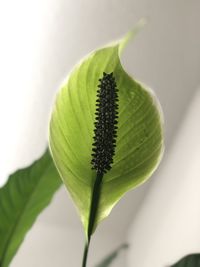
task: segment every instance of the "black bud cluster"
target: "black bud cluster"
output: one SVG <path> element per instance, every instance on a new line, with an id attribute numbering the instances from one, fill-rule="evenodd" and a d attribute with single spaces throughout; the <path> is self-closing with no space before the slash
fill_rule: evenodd
<path id="1" fill-rule="evenodd" d="M 95 169 L 97 173 L 102 174 L 106 173 L 107 171 L 111 169 L 111 165 L 113 162 L 113 157 L 115 152 L 117 132 L 118 114 L 118 91 L 116 85 L 115 78 L 112 73 L 108 74 L 104 72 L 103 77 L 99 80 L 100 84 L 98 85 L 96 105 L 96 113 L 95 111 L 96 118 L 95 123 L 94 138 L 93 136 L 94 141 L 92 151 L 92 158 L 91 162 L 92 166 L 92 169 Z"/>

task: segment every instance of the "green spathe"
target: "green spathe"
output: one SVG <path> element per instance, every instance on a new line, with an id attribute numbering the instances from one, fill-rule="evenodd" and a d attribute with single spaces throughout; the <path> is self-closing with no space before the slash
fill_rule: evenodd
<path id="1" fill-rule="evenodd" d="M 107 217 L 114 206 L 126 192 L 142 183 L 149 178 L 158 165 L 160 161 L 163 148 L 163 141 L 162 118 L 158 103 L 155 97 L 145 86 L 134 80 L 126 73 L 121 64 L 119 55 L 130 37 L 130 33 L 121 40 L 113 44 L 94 51 L 81 61 L 72 71 L 58 93 L 50 121 L 49 142 L 54 161 L 65 184 L 79 212 L 87 236 L 93 187 L 96 176 L 96 172 L 91 169 L 91 159 L 95 114 L 95 104 L 97 91 L 98 81 L 104 72 L 109 73 L 113 72 L 117 85 L 119 100 L 119 115 L 116 148 L 112 169 L 105 174 L 101 186 L 101 193 L 97 210 L 95 216 L 94 229 L 100 221 Z"/>

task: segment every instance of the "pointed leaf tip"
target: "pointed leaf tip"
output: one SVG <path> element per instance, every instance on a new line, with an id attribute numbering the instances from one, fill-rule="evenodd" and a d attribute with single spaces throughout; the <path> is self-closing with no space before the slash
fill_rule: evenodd
<path id="1" fill-rule="evenodd" d="M 135 25 L 133 29 L 128 32 L 121 40 L 119 45 L 119 49 L 118 52 L 120 57 L 122 53 L 128 43 L 136 36 L 147 23 L 147 19 L 145 18 L 141 18 L 143 19 L 140 19 L 136 25 Z"/>

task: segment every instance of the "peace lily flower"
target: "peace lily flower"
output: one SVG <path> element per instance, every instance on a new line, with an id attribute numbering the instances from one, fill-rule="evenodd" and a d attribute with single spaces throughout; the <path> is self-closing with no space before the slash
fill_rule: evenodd
<path id="1" fill-rule="evenodd" d="M 150 177 L 160 162 L 163 149 L 163 141 L 162 118 L 159 103 L 155 96 L 149 89 L 129 76 L 122 67 L 120 60 L 121 52 L 130 38 L 136 31 L 129 33 L 121 40 L 91 53 L 74 68 L 61 88 L 58 92 L 50 123 L 49 140 L 52 156 L 62 179 L 70 194 L 76 206 L 81 218 L 87 239 L 83 265 L 86 266 L 87 252 L 91 236 L 99 222 L 108 216 L 114 206 L 126 192 L 141 184 Z"/>

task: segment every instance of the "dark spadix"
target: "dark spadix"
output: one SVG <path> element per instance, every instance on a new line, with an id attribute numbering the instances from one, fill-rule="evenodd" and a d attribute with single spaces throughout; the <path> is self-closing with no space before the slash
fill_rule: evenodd
<path id="1" fill-rule="evenodd" d="M 92 169 L 95 169 L 97 173 L 102 174 L 106 172 L 111 169 L 111 165 L 113 162 L 113 158 L 115 151 L 117 132 L 118 105 L 117 103 L 118 101 L 117 88 L 115 78 L 112 73 L 108 74 L 104 72 L 103 77 L 99 79 L 100 83 L 98 86 L 97 94 L 96 107 L 96 111 L 95 113 L 96 117 L 94 133 L 94 138 L 93 136 L 94 141 L 92 151 L 93 151 L 92 156 L 91 165 L 92 163 Z"/>

